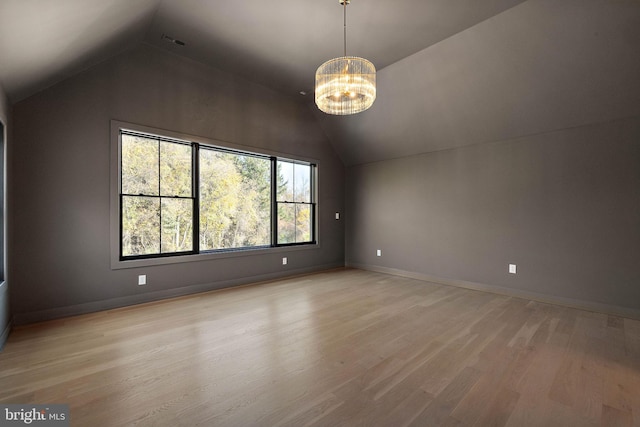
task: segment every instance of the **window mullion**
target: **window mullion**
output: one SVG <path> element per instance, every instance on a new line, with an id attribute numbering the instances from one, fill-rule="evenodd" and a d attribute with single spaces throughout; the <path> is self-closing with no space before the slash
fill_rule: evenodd
<path id="1" fill-rule="evenodd" d="M 298 213 L 299 215 L 298 209 L 299 203 L 295 202 L 295 167 L 294 170 L 294 220 L 294 243 L 299 243 L 298 238 Z"/>
<path id="2" fill-rule="evenodd" d="M 277 240 L 278 230 L 278 220 L 277 181 L 278 177 L 277 170 L 277 160 L 274 156 L 270 158 L 271 162 L 271 246 L 277 246 L 278 242 Z"/>
<path id="3" fill-rule="evenodd" d="M 162 248 L 162 239 L 163 235 L 162 224 L 162 208 L 161 175 L 161 143 L 159 139 L 158 140 L 158 185 L 159 207 L 159 253 L 161 254 L 163 253 Z"/>
<path id="4" fill-rule="evenodd" d="M 200 219 L 199 221 L 200 213 L 200 200 L 199 191 L 200 187 L 199 158 L 199 144 L 194 143 L 192 146 L 193 147 L 192 156 L 192 186 L 193 208 L 193 212 L 192 219 L 193 223 L 192 227 L 193 231 L 193 243 L 192 250 L 196 253 L 200 253 L 200 240 L 199 242 L 200 234 Z"/>
<path id="5" fill-rule="evenodd" d="M 317 209 L 316 202 L 317 204 L 316 184 L 317 172 L 316 165 L 312 164 L 309 171 L 310 173 L 309 179 L 310 185 L 310 198 L 309 202 L 311 211 L 311 240 L 313 243 L 317 242 L 316 217 L 317 213 Z"/>
<path id="6" fill-rule="evenodd" d="M 122 257 L 124 247 L 123 246 L 123 235 L 124 237 L 123 229 L 124 223 L 123 225 L 124 220 L 123 215 L 123 196 L 124 195 L 120 194 L 119 201 L 119 253 L 120 257 Z M 120 174 L 121 176 L 121 171 Z"/>

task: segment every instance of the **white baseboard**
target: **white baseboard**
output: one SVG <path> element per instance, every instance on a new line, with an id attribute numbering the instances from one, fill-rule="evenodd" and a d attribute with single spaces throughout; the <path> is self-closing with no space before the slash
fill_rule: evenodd
<path id="1" fill-rule="evenodd" d="M 467 281 L 443 278 L 420 273 L 391 268 L 372 265 L 353 263 L 347 263 L 345 267 L 354 268 L 410 278 L 422 281 L 493 293 L 508 296 L 532 300 L 540 302 L 584 310 L 633 319 L 640 320 L 640 310 L 627 307 L 618 306 L 590 301 L 563 297 L 538 293 L 530 291 L 507 288 L 498 286 Z"/>

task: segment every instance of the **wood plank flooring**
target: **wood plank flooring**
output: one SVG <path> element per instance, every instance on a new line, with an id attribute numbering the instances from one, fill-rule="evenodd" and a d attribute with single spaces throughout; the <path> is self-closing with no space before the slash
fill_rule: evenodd
<path id="1" fill-rule="evenodd" d="M 364 271 L 346 269 L 203 294 L 48 322 L 14 329 L 0 358 L 0 403 L 69 403 L 73 426 L 467 426 L 640 426 L 640 321 Z"/>

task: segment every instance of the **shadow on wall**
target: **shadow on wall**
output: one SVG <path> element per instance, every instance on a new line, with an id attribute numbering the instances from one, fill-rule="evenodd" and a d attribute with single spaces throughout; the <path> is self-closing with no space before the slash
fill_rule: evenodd
<path id="1" fill-rule="evenodd" d="M 5 169 L 4 165 L 5 153 L 5 125 L 0 121 L 0 350 L 2 349 L 7 338 L 10 330 L 9 299 L 8 292 L 8 286 L 5 281 L 5 208 L 4 197 Z"/>

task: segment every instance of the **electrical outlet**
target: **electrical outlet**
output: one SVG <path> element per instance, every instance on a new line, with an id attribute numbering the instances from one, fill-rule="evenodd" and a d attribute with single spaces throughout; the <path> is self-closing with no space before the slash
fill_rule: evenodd
<path id="1" fill-rule="evenodd" d="M 283 257 L 282 260 L 282 265 L 287 265 L 288 261 L 287 257 Z"/>
<path id="2" fill-rule="evenodd" d="M 335 219 L 338 220 L 340 219 L 340 214 L 341 213 L 337 212 L 335 214 Z"/>
<path id="3" fill-rule="evenodd" d="M 139 286 L 146 285 L 147 283 L 147 276 L 145 275 L 139 275 L 138 278 L 138 284 Z"/>
<path id="4" fill-rule="evenodd" d="M 516 265 L 514 264 L 509 264 L 509 273 L 514 274 L 516 274 Z"/>
<path id="5" fill-rule="evenodd" d="M 378 249 L 376 252 L 376 256 L 380 257 L 382 256 L 382 252 L 381 249 Z"/>

